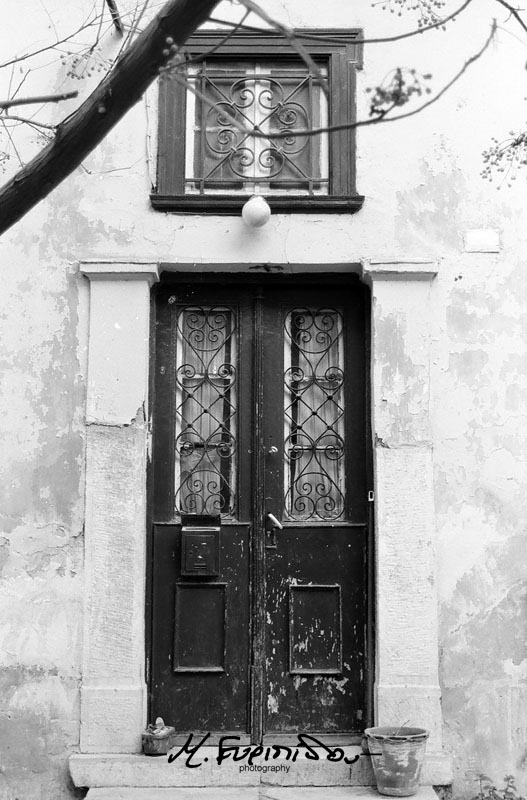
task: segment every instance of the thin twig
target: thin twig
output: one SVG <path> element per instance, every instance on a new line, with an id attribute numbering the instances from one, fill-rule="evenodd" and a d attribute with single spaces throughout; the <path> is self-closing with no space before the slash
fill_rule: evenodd
<path id="1" fill-rule="evenodd" d="M 115 57 L 115 60 L 120 57 L 135 34 L 140 32 L 138 27 L 150 4 L 150 0 L 145 0 L 138 16 L 135 16 L 137 12 L 137 5 L 135 6 L 134 15 L 131 20 L 127 33 L 122 42 L 119 50 Z"/>
<path id="2" fill-rule="evenodd" d="M 394 735 L 395 737 L 399 735 L 400 730 L 408 724 L 409 720 L 407 720 L 398 727 Z"/>
<path id="3" fill-rule="evenodd" d="M 465 2 L 456 10 L 446 17 L 428 25 L 413 30 L 402 34 L 389 37 L 384 37 L 357 39 L 353 43 L 360 44 L 381 44 L 394 42 L 406 39 L 426 32 L 433 29 L 439 28 L 451 21 L 460 14 L 468 7 L 472 0 L 465 0 Z"/>
<path id="4" fill-rule="evenodd" d="M 7 109 L 11 107 L 25 105 L 45 103 L 53 102 L 54 103 L 74 98 L 78 96 L 78 90 L 67 92 L 60 94 L 38 96 L 26 98 L 16 98 L 0 101 L 0 109 Z"/>
<path id="5" fill-rule="evenodd" d="M 185 64 L 200 62 L 207 58 L 212 54 L 217 51 L 235 35 L 237 31 L 243 27 L 244 20 L 249 16 L 250 12 L 251 11 L 247 10 L 241 21 L 234 25 L 234 27 L 227 34 L 224 38 L 206 52 L 187 60 Z"/>
<path id="6" fill-rule="evenodd" d="M 8 93 L 11 99 L 14 99 L 19 93 L 23 85 L 28 78 L 32 71 L 30 68 L 23 73 L 22 77 L 15 90 L 11 92 L 11 80 L 10 82 L 9 89 Z M 15 67 L 13 64 L 12 70 L 15 71 Z"/>
<path id="7" fill-rule="evenodd" d="M 321 71 L 306 48 L 296 39 L 294 31 L 271 17 L 252 0 L 239 0 L 240 4 L 244 6 L 262 19 L 262 20 L 281 32 L 288 41 L 294 50 L 300 55 L 302 59 L 312 70 L 320 85 L 325 96 L 328 97 L 329 93 L 326 81 Z"/>
<path id="8" fill-rule="evenodd" d="M 106 2 L 111 14 L 112 20 L 117 31 L 122 37 L 124 33 L 124 28 L 115 0 L 106 0 Z"/>
<path id="9" fill-rule="evenodd" d="M 52 50 L 56 48 L 60 45 L 70 41 L 81 32 L 94 25 L 99 17 L 96 17 L 92 20 L 84 23 L 75 31 L 62 39 L 58 40 L 51 44 L 31 52 L 11 59 L 1 64 L 0 65 L 0 69 L 20 62 L 33 57 L 49 50 Z"/>
<path id="10" fill-rule="evenodd" d="M 8 114 L 6 115 L 2 115 L 0 119 L 7 121 L 13 120 L 21 123 L 25 123 L 29 125 L 34 127 L 43 128 L 55 131 L 56 129 L 56 125 L 45 123 L 38 122 L 34 120 L 22 117 L 15 115 Z"/>
<path id="11" fill-rule="evenodd" d="M 439 100 L 462 76 L 485 52 L 494 38 L 497 28 L 497 23 L 494 18 L 489 35 L 481 49 L 467 60 L 463 66 L 449 82 L 432 98 L 417 108 L 403 114 L 387 118 L 383 117 L 378 121 L 387 122 L 395 121 L 413 116 L 419 113 Z M 379 120 L 374 120 L 358 121 L 349 127 L 357 127 L 372 124 Z M 336 125 L 335 129 L 338 129 Z"/>
<path id="12" fill-rule="evenodd" d="M 47 17 L 50 24 L 51 29 L 52 28 L 54 32 L 57 39 L 59 35 L 54 21 L 53 18 L 46 7 L 44 1 L 40 0 L 40 5 L 42 8 Z"/>
<path id="13" fill-rule="evenodd" d="M 422 34 L 430 30 L 441 27 L 452 20 L 464 11 L 470 4 L 474 0 L 466 0 L 459 8 L 446 17 L 428 25 L 409 31 L 405 33 L 388 37 L 364 38 L 358 38 L 353 40 L 353 44 L 377 44 L 390 43 L 402 40 L 418 35 Z M 320 42 L 321 36 L 318 34 L 312 34 L 304 32 L 300 29 L 294 34 L 297 39 L 315 40 Z M 323 36 L 323 42 L 330 44 L 344 44 L 349 41 L 338 37 Z M 245 25 L 239 26 L 246 30 L 257 32 L 262 32 L 260 27 Z M 221 24 L 228 25 L 235 24 L 225 20 L 211 17 L 210 21 L 217 22 Z M 273 20 L 271 24 L 276 27 L 277 23 Z M 247 4 L 240 0 L 242 6 Z"/>
<path id="14" fill-rule="evenodd" d="M 79 165 L 85 174 L 92 175 L 100 175 L 113 173 L 132 169 L 138 164 L 142 161 L 142 156 L 133 163 L 123 167 L 117 167 L 105 170 L 97 171 L 91 170 L 86 167 L 84 163 L 82 163 Z"/>
<path id="15" fill-rule="evenodd" d="M 365 120 L 316 128 L 288 130 L 281 132 L 265 133 L 261 131 L 248 128 L 231 119 L 229 124 L 247 137 L 258 138 L 263 138 L 274 141 L 286 138 L 292 135 L 297 136 L 309 137 L 325 133 L 330 133 L 389 122 L 393 122 L 414 116 L 438 101 L 484 53 L 488 48 L 495 35 L 497 28 L 496 20 L 493 20 L 490 33 L 482 48 L 467 60 L 462 67 L 446 85 L 432 98 L 413 110 L 394 116 L 386 116 L 395 107 L 394 103 L 383 115 Z M 215 106 L 210 99 L 196 89 L 182 77 L 173 73 L 172 78 L 177 82 L 185 86 L 199 99 L 211 108 Z"/>
<path id="16" fill-rule="evenodd" d="M 505 0 L 495 0 L 497 2 L 509 11 L 511 15 L 515 18 L 523 29 L 527 32 L 527 24 L 523 20 L 520 15 L 518 10 L 514 8 Z"/>
<path id="17" fill-rule="evenodd" d="M 9 127 L 5 123 L 1 115 L 0 118 L 0 123 L 2 124 L 5 131 L 9 139 L 15 153 L 18 159 L 20 166 L 23 167 L 23 162 L 13 139 L 10 132 Z"/>

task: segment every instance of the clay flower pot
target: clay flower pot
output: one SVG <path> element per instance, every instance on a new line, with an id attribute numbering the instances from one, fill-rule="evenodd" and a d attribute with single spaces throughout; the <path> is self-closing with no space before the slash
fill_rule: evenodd
<path id="1" fill-rule="evenodd" d="M 380 794 L 401 797 L 413 795 L 417 792 L 429 732 L 421 728 L 399 727 L 373 727 L 365 730 L 378 790 Z"/>

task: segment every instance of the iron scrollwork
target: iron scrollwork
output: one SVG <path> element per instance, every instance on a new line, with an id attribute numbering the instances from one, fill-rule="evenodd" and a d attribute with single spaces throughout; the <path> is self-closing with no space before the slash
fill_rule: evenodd
<path id="1" fill-rule="evenodd" d="M 269 74 L 246 74 L 242 78 L 227 80 L 207 72 L 205 66 L 195 80 L 207 102 L 200 105 L 197 113 L 203 117 L 198 123 L 203 135 L 196 134 L 195 144 L 202 151 L 194 167 L 201 170 L 201 178 L 196 175 L 193 179 L 204 185 L 249 181 L 257 184 L 273 181 L 301 187 L 311 193 L 315 184 L 319 188 L 327 183 L 320 160 L 320 143 L 300 133 L 318 123 L 314 121 L 315 108 L 320 116 L 320 103 L 325 102 L 320 87 L 309 73 L 285 75 L 281 80 Z M 272 138 L 276 134 L 280 134 L 280 138 Z M 260 134 L 256 138 L 251 132 Z"/>
<path id="2" fill-rule="evenodd" d="M 176 371 L 177 419 L 176 452 L 176 507 L 180 512 L 233 515 L 235 506 L 234 477 L 234 465 L 236 450 L 235 424 L 236 414 L 236 316 L 234 310 L 226 307 L 201 307 L 192 306 L 179 309 L 177 324 L 178 364 Z"/>
<path id="3" fill-rule="evenodd" d="M 341 312 L 335 309 L 323 309 L 296 308 L 288 314 L 285 321 L 286 357 L 290 364 L 284 374 L 285 396 L 285 510 L 288 518 L 300 520 L 335 520 L 343 517 L 345 509 L 344 496 L 344 458 L 345 454 L 343 388 L 344 384 L 343 359 L 343 322 Z"/>

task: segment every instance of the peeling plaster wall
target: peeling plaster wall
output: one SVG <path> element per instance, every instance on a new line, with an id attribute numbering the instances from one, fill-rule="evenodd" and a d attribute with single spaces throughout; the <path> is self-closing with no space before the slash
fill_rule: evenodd
<path id="1" fill-rule="evenodd" d="M 2 261 L 1 366 L 1 405 L 0 608 L 0 797 L 9 799 L 71 796 L 65 754 L 78 745 L 78 704 L 83 568 L 83 354 L 79 334 L 79 290 L 76 272 L 65 262 L 59 268 L 33 256 L 27 259 Z"/>
<path id="2" fill-rule="evenodd" d="M 435 106 L 408 121 L 358 131 L 358 190 L 366 195 L 364 208 L 353 217 L 274 215 L 265 228 L 250 232 L 237 217 L 205 218 L 152 212 L 148 197 L 154 174 L 155 91 L 150 91 L 76 172 L 0 241 L 1 487 L 0 534 L 0 798 L 32 800 L 75 796 L 67 771 L 67 755 L 78 747 L 83 569 L 86 350 L 88 299 L 87 283 L 78 273 L 78 259 L 118 257 L 189 263 L 338 262 L 423 259 L 438 262 L 439 271 L 430 291 L 433 310 L 430 381 L 422 383 L 420 341 L 402 353 L 391 346 L 400 320 L 381 314 L 385 349 L 379 369 L 386 405 L 381 445 L 394 448 L 424 404 L 430 406 L 432 429 L 421 432 L 433 445 L 441 675 L 445 742 L 455 762 L 455 794 L 471 795 L 474 775 L 482 770 L 499 782 L 510 771 L 527 790 L 527 679 L 526 424 L 527 236 L 524 175 L 510 188 L 497 189 L 480 178 L 482 148 L 520 122 L 525 54 L 520 44 L 500 30 L 496 45 Z M 458 20 L 449 39 L 438 33 L 390 46 L 368 48 L 358 82 L 359 117 L 367 114 L 368 97 L 362 90 L 380 80 L 391 67 L 402 62 L 434 75 L 434 86 L 443 85 L 488 36 L 487 18 L 500 12 L 483 0 Z M 264 6 L 292 26 L 359 26 L 383 36 L 403 30 L 403 21 L 362 1 L 352 6 L 337 0 L 270 0 Z M 0 34 L 22 46 L 38 39 L 43 19 L 34 0 L 7 0 L 5 14 L 10 22 Z M 51 67 L 31 77 L 45 92 L 70 87 L 62 67 Z M 390 405 L 396 392 L 404 398 L 397 429 L 390 426 Z M 70 26 L 88 4 L 76 0 L 62 22 Z M 58 0 L 46 4 L 51 13 L 62 9 Z M 73 84 L 85 93 L 90 84 Z"/>
<path id="3" fill-rule="evenodd" d="M 472 258 L 446 275 L 438 287 L 437 398 L 435 410 L 436 436 L 436 504 L 439 538 L 440 597 L 442 605 L 442 653 L 446 733 L 461 770 L 484 771 L 501 779 L 508 771 L 517 775 L 525 786 L 527 757 L 527 580 L 525 461 L 527 452 L 525 430 L 526 389 L 526 267 L 520 240 L 517 245 L 519 259 L 506 263 L 502 257 Z"/>

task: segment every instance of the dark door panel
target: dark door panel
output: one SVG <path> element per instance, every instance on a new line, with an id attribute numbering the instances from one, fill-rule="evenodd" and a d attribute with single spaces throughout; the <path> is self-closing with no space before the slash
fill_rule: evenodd
<path id="1" fill-rule="evenodd" d="M 176 282 L 160 288 L 157 301 L 154 425 L 154 459 L 152 571 L 152 653 L 150 718 L 160 716 L 182 733 L 198 730 L 251 736 L 252 741 L 285 737 L 304 731 L 347 738 L 358 736 L 371 718 L 368 661 L 371 657 L 368 594 L 371 572 L 369 557 L 371 530 L 367 497 L 370 486 L 368 408 L 367 289 L 351 277 L 337 286 L 304 285 L 269 276 L 269 281 L 244 285 Z M 181 513 L 191 524 L 193 516 L 216 514 L 222 518 L 217 551 L 213 534 L 181 537 Z"/>
<path id="2" fill-rule="evenodd" d="M 247 731 L 247 713 L 249 698 L 249 530 L 248 525 L 221 525 L 219 554 L 219 575 L 209 578 L 182 575 L 181 525 L 155 525 L 154 530 L 154 598 L 153 607 L 152 718 L 159 716 L 182 733 L 194 731 Z"/>
<path id="3" fill-rule="evenodd" d="M 267 568 L 266 641 L 267 665 L 266 732 L 293 733 L 298 731 L 336 733 L 360 730 L 365 721 L 365 678 L 364 669 L 365 651 L 365 582 L 367 533 L 365 527 L 340 526 L 329 530 L 287 527 L 276 535 L 276 552 L 267 551 Z"/>

